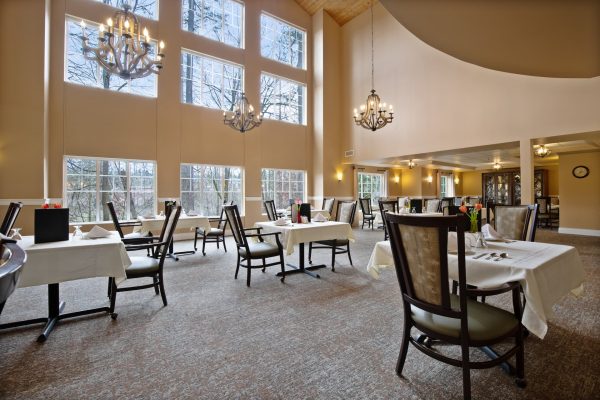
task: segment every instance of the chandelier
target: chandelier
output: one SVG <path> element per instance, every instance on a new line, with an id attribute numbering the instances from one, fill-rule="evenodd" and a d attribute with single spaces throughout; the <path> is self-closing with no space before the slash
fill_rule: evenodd
<path id="1" fill-rule="evenodd" d="M 392 105 L 389 105 L 389 113 L 386 103 L 382 103 L 374 88 L 374 50 L 373 27 L 373 5 L 371 2 L 371 84 L 372 88 L 371 93 L 367 98 L 366 103 L 360 106 L 360 115 L 356 107 L 354 110 L 354 122 L 359 126 L 374 131 L 383 127 L 392 122 L 393 118 L 393 109 Z"/>
<path id="2" fill-rule="evenodd" d="M 547 148 L 543 145 L 542 145 L 535 150 L 535 155 L 541 158 L 543 158 L 550 154 L 552 151 Z"/>
<path id="3" fill-rule="evenodd" d="M 98 47 L 91 47 L 85 28 L 85 22 L 81 20 L 83 53 L 87 60 L 95 61 L 106 71 L 127 80 L 145 77 L 152 73 L 158 74 L 162 66 L 164 42 L 160 41 L 159 50 L 154 59 L 150 53 L 152 48 L 148 31 L 145 27 L 142 31 L 137 18 L 130 10 L 130 5 L 125 3 L 122 10 L 117 11 L 112 18 L 108 18 L 106 28 L 102 23 L 99 28 Z"/>
<path id="4" fill-rule="evenodd" d="M 261 125 L 262 121 L 262 112 L 255 116 L 254 107 L 249 102 L 243 91 L 240 98 L 235 105 L 233 111 L 225 111 L 223 114 L 224 120 L 224 124 L 243 133 Z"/>
<path id="5" fill-rule="evenodd" d="M 413 169 L 416 165 L 414 161 L 412 159 L 408 161 L 408 167 L 409 169 Z"/>
<path id="6" fill-rule="evenodd" d="M 501 169 L 502 168 L 500 163 L 499 162 L 495 162 L 493 166 L 494 169 L 497 170 Z"/>

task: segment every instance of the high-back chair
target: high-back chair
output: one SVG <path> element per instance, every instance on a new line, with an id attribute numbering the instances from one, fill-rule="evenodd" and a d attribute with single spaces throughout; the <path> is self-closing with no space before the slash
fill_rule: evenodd
<path id="1" fill-rule="evenodd" d="M 439 199 L 427 199 L 425 203 L 426 212 L 431 213 L 435 212 L 439 212 L 441 211 L 440 204 L 441 203 Z"/>
<path id="2" fill-rule="evenodd" d="M 413 208 L 415 209 L 416 213 L 422 213 L 423 204 L 423 200 L 421 199 L 410 199 L 410 205 L 411 213 Z"/>
<path id="3" fill-rule="evenodd" d="M 120 222 L 116 213 L 113 202 L 107 202 L 106 205 L 108 209 L 115 228 L 124 244 L 128 245 L 133 244 L 139 244 L 148 243 L 152 241 L 152 236 L 151 232 L 144 234 L 138 232 L 134 232 L 127 234 L 123 234 L 123 227 L 128 227 L 141 226 L 141 222 L 135 221 Z"/>
<path id="4" fill-rule="evenodd" d="M 309 243 L 309 263 L 312 263 L 312 249 L 330 249 L 332 253 L 332 271 L 335 271 L 335 256 L 338 254 L 343 254 L 347 252 L 350 265 L 353 265 L 352 262 L 350 250 L 350 241 L 347 239 L 336 239 L 330 240 L 312 242 Z M 357 201 L 338 201 L 336 215 L 336 221 L 348 223 L 352 226 L 355 216 Z"/>
<path id="5" fill-rule="evenodd" d="M 285 281 L 285 271 L 283 251 L 283 247 L 279 238 L 280 232 L 270 233 L 265 234 L 261 233 L 262 228 L 244 228 L 238 210 L 237 205 L 226 205 L 224 209 L 233 236 L 235 240 L 238 254 L 235 275 L 235 279 L 237 279 L 240 266 L 247 269 L 247 286 L 250 287 L 251 275 L 251 269 L 256 268 L 260 268 L 264 271 L 267 266 L 281 265 L 281 282 Z M 275 243 L 266 242 L 264 238 L 270 236 L 274 237 Z M 266 258 L 278 257 L 278 261 L 266 263 Z M 261 264 L 252 265 L 252 260 L 262 260 Z M 248 234 L 247 231 L 256 231 L 256 234 Z M 255 237 L 257 241 L 253 240 Z"/>
<path id="6" fill-rule="evenodd" d="M 151 246 L 154 248 L 154 257 L 146 257 L 134 256 L 130 257 L 131 261 L 131 265 L 126 269 L 126 276 L 128 281 L 132 279 L 143 278 L 152 278 L 153 282 L 148 284 L 118 288 L 116 285 L 115 278 L 109 278 L 109 283 L 110 311 L 113 319 L 117 317 L 114 312 L 116 300 L 116 293 L 121 292 L 150 288 L 154 288 L 156 294 L 161 294 L 163 305 L 167 307 L 167 300 L 164 288 L 163 269 L 166 256 L 170 253 L 169 249 L 181 212 L 181 206 L 177 206 L 166 217 L 160 242 L 149 244 L 132 245 L 130 249 L 145 249 Z"/>
<path id="7" fill-rule="evenodd" d="M 361 229 L 365 229 L 363 228 L 366 221 L 367 225 L 373 229 L 373 223 L 375 216 L 372 211 L 371 200 L 370 198 L 359 198 L 359 204 L 361 209 L 362 215 L 362 222 Z"/>
<path id="8" fill-rule="evenodd" d="M 446 197 L 441 199 L 439 207 L 439 212 L 443 212 L 443 209 L 448 206 L 453 205 L 454 205 L 455 198 L 451 197 Z"/>
<path id="9" fill-rule="evenodd" d="M 495 221 L 495 229 L 499 235 L 506 239 L 509 239 L 525 241 L 532 239 L 533 240 L 535 236 L 535 227 L 530 227 L 531 213 L 536 213 L 535 209 L 537 205 L 531 206 L 526 205 L 516 206 L 502 206 L 498 205 L 495 209 L 496 210 Z"/>
<path id="10" fill-rule="evenodd" d="M 335 198 L 323 198 L 322 209 L 329 212 L 331 219 L 333 216 L 333 212 L 335 200 Z"/>
<path id="11" fill-rule="evenodd" d="M 5 215 L 1 225 L 0 226 L 0 234 L 7 236 L 10 232 L 13 227 L 22 208 L 23 204 L 20 202 L 11 202 L 8 207 Z"/>
<path id="12" fill-rule="evenodd" d="M 519 282 L 509 283 L 515 314 L 474 300 L 469 297 L 479 295 L 478 289 L 470 289 L 466 284 L 464 227 L 460 216 L 436 217 L 417 217 L 389 214 L 387 220 L 390 242 L 404 310 L 404 326 L 401 347 L 395 371 L 401 377 L 410 343 L 422 352 L 439 361 L 462 368 L 464 399 L 471 399 L 471 387 L 470 370 L 495 366 L 516 354 L 516 384 L 521 387 L 525 387 L 523 330 L 520 320 Z M 458 295 L 450 293 L 448 282 L 449 275 L 448 260 L 448 231 L 453 227 L 456 231 L 458 255 L 457 260 L 458 281 L 460 289 Z M 514 345 L 496 359 L 484 361 L 471 361 L 469 351 L 471 347 L 486 347 L 501 342 L 514 337 Z M 427 343 L 440 342 L 460 347 L 461 358 L 456 358 L 444 355 L 421 340 L 411 337 L 412 328 L 419 330 L 429 339 Z"/>
<path id="13" fill-rule="evenodd" d="M 265 202 L 264 200 L 264 205 L 267 215 L 267 216 L 270 221 L 274 221 L 278 219 L 278 216 L 276 210 L 275 201 L 273 200 L 266 200 Z"/>
<path id="14" fill-rule="evenodd" d="M 197 251 L 197 242 L 198 238 L 202 238 L 202 253 L 205 257 L 205 247 L 206 243 L 216 243 L 218 250 L 221 242 L 223 245 L 224 251 L 227 252 L 225 237 L 225 233 L 227 225 L 227 220 L 225 216 L 223 207 L 222 206 L 219 218 L 209 218 L 209 222 L 217 222 L 217 227 L 211 227 L 210 231 L 206 231 L 202 228 L 196 226 L 194 241 L 194 250 Z M 224 205 L 233 205 L 233 201 L 227 201 L 222 204 Z"/>
<path id="15" fill-rule="evenodd" d="M 536 204 L 538 204 L 538 225 L 544 222 L 546 227 L 550 227 L 552 230 L 552 225 L 554 220 L 555 220 L 552 216 L 551 197 L 548 196 L 536 197 Z"/>
<path id="16" fill-rule="evenodd" d="M 382 226 L 384 230 L 384 240 L 388 240 L 388 235 L 385 223 L 385 217 L 388 212 L 398 213 L 398 201 L 394 200 L 379 200 L 379 207 L 381 214 L 382 222 Z"/>

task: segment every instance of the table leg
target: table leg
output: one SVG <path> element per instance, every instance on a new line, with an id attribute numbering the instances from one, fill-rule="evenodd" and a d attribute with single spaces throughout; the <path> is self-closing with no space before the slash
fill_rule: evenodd
<path id="1" fill-rule="evenodd" d="M 280 276 L 286 275 L 285 276 L 292 274 L 300 273 L 304 273 L 311 276 L 316 278 L 320 278 L 320 275 L 310 272 L 310 271 L 327 267 L 323 264 L 317 265 L 312 265 L 308 267 L 305 267 L 305 244 L 300 242 L 299 247 L 299 267 L 288 263 L 286 265 L 293 269 L 289 270 L 286 270 L 284 274 L 280 272 L 275 275 Z"/>

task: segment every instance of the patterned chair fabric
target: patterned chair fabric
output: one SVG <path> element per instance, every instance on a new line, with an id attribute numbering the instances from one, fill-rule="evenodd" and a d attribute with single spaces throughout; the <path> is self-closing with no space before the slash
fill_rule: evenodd
<path id="1" fill-rule="evenodd" d="M 527 206 L 497 206 L 496 208 L 495 223 L 498 234 L 507 239 L 520 240 L 525 240 L 527 233 L 527 229 L 529 217 L 529 210 Z"/>
<path id="2" fill-rule="evenodd" d="M 426 205 L 426 211 L 429 212 L 438 212 L 440 208 L 440 200 L 438 199 L 433 199 L 431 200 L 427 200 Z"/>

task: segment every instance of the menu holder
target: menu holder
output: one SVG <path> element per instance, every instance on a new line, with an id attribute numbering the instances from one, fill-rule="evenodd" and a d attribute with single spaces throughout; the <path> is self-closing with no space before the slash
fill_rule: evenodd
<path id="1" fill-rule="evenodd" d="M 34 216 L 34 243 L 43 243 L 69 240 L 69 208 L 60 208 L 52 209 L 36 209 Z"/>

